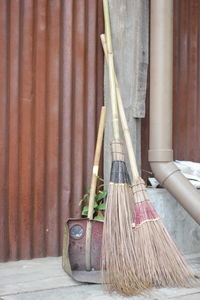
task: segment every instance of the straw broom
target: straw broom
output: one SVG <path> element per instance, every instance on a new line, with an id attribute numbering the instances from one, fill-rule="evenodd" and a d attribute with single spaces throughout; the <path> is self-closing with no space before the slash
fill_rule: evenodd
<path id="1" fill-rule="evenodd" d="M 184 258 L 168 233 L 161 220 L 150 201 L 147 193 L 144 181 L 139 175 L 136 163 L 132 142 L 124 110 L 118 83 L 115 74 L 115 79 L 117 99 L 120 117 L 128 152 L 134 182 L 132 188 L 135 201 L 135 220 L 133 224 L 134 244 L 135 261 L 133 266 L 140 281 L 146 284 L 147 282 L 151 285 L 158 287 L 163 287 L 167 286 L 172 287 L 190 287 L 196 285 L 198 281 L 192 273 Z M 101 39 L 105 54 L 108 58 L 108 51 L 105 36 L 101 34 Z"/>
<path id="2" fill-rule="evenodd" d="M 110 90 L 112 113 L 112 122 L 114 139 L 111 144 L 112 160 L 111 174 L 106 205 L 104 225 L 102 241 L 102 278 L 104 283 L 109 291 L 116 291 L 123 295 L 136 294 L 149 287 L 144 282 L 141 284 L 136 275 L 134 267 L 134 263 L 136 258 L 134 254 L 134 245 L 132 225 L 134 217 L 134 204 L 133 195 L 130 186 L 130 181 L 126 166 L 124 159 L 123 144 L 120 139 L 119 130 L 118 110 L 114 77 L 114 69 L 112 47 L 109 15 L 108 6 L 108 2 L 105 0 L 103 2 L 104 8 L 105 26 L 108 49 L 108 58 L 109 74 Z"/>

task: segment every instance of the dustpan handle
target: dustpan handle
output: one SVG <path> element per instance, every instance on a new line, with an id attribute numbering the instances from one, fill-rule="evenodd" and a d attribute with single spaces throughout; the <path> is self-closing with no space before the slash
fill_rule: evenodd
<path id="1" fill-rule="evenodd" d="M 93 166 L 93 170 L 91 184 L 90 189 L 89 204 L 88 213 L 88 217 L 91 221 L 93 219 L 93 215 L 94 203 L 96 188 L 97 178 L 98 174 L 100 157 L 101 153 L 102 144 L 103 140 L 103 136 L 105 124 L 106 111 L 106 107 L 104 106 L 102 106 L 100 117 L 98 133 L 97 138 L 95 153 Z"/>
<path id="2" fill-rule="evenodd" d="M 85 260 L 86 270 L 89 271 L 91 270 L 91 245 L 92 227 L 92 223 L 90 222 L 93 218 L 94 206 L 95 194 L 96 190 L 97 178 L 98 174 L 101 151 L 103 139 L 104 128 L 105 126 L 106 108 L 104 105 L 101 110 L 99 126 L 96 145 L 94 160 L 92 178 L 91 182 L 91 186 L 89 200 L 88 217 L 89 221 L 87 222 L 86 233 L 85 254 Z"/>
<path id="3" fill-rule="evenodd" d="M 114 75 L 116 90 L 117 102 L 119 110 L 119 113 L 123 131 L 126 144 L 129 158 L 133 180 L 135 180 L 139 177 L 139 173 L 137 167 L 135 155 L 132 142 L 130 133 L 126 117 L 123 105 L 120 91 L 117 78 L 114 70 Z M 104 34 L 101 34 L 100 36 L 105 56 L 107 62 L 108 64 L 108 55 L 107 44 L 106 39 Z"/>

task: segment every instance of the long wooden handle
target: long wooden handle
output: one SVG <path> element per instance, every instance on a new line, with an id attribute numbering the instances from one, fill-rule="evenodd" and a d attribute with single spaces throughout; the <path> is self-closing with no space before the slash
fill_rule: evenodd
<path id="1" fill-rule="evenodd" d="M 103 0 L 103 4 L 104 14 L 105 25 L 106 39 L 108 47 L 108 59 L 109 73 L 110 93 L 111 100 L 112 114 L 112 119 L 113 131 L 114 139 L 118 139 L 120 138 L 119 129 L 119 122 L 118 111 L 116 94 L 116 90 L 114 76 L 114 66 L 113 55 L 112 44 L 111 33 L 110 20 L 109 11 L 108 0 Z"/>
<path id="2" fill-rule="evenodd" d="M 97 138 L 95 153 L 94 160 L 92 177 L 90 191 L 89 204 L 88 217 L 91 221 L 93 219 L 93 215 L 94 203 L 96 187 L 98 172 L 99 168 L 99 164 L 101 152 L 102 144 L 103 140 L 103 136 L 105 124 L 106 111 L 106 107 L 104 105 L 101 110 L 99 125 L 98 133 Z"/>
<path id="3" fill-rule="evenodd" d="M 86 230 L 85 254 L 85 262 L 86 270 L 89 271 L 91 270 L 91 246 L 92 228 L 92 224 L 91 220 L 93 219 L 94 204 L 96 188 L 98 172 L 99 168 L 99 164 L 102 146 L 104 129 L 105 126 L 106 108 L 104 105 L 101 110 L 99 126 L 96 145 L 94 160 L 92 176 L 90 194 L 89 200 L 88 219 Z"/>
<path id="4" fill-rule="evenodd" d="M 139 177 L 139 173 L 137 167 L 134 150 L 128 125 L 124 109 L 120 91 L 117 78 L 114 70 L 114 76 L 116 88 L 117 102 L 118 105 L 120 118 L 124 135 L 128 153 L 131 169 L 133 180 L 135 180 Z M 108 55 L 107 44 L 106 39 L 104 34 L 101 34 L 100 36 L 105 56 L 107 62 L 108 64 Z"/>

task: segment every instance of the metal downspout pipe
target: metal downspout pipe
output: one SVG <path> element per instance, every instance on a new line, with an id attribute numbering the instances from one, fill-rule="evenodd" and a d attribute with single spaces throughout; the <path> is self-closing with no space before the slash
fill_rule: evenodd
<path id="1" fill-rule="evenodd" d="M 173 0 L 151 0 L 151 20 L 150 61 L 150 130 L 149 161 L 154 175 L 161 184 L 169 191 L 194 219 L 200 225 L 200 194 L 182 174 L 173 162 L 172 137 L 172 94 L 173 83 L 172 79 L 173 71 Z"/>

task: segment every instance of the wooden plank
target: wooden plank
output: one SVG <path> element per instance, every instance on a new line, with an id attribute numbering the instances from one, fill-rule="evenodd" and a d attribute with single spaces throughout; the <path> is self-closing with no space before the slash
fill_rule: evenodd
<path id="1" fill-rule="evenodd" d="M 113 46 L 115 70 L 118 80 L 122 98 L 135 151 L 138 168 L 140 171 L 141 159 L 141 120 L 139 120 L 145 116 L 145 107 L 147 83 L 148 59 L 148 53 L 149 11 L 149 0 L 131 0 L 127 1 L 113 0 L 109 0 Z M 108 161 L 110 151 L 109 144 L 112 139 L 111 121 L 108 118 L 105 133 L 105 151 L 104 153 L 106 158 L 104 174 L 107 182 L 109 179 L 109 165 Z M 108 117 L 110 114 L 110 99 L 107 72 L 107 67 L 105 67 L 105 78 L 104 82 L 105 92 L 105 101 L 108 108 L 107 112 Z"/>
<path id="2" fill-rule="evenodd" d="M 134 31 L 132 33 L 135 38 L 135 87 L 134 94 L 133 113 L 133 117 L 138 118 L 145 118 L 145 105 L 147 93 L 147 80 L 149 61 L 149 1 L 145 0 L 136 0 L 135 3 L 134 15 L 133 17 L 135 21 Z"/>

